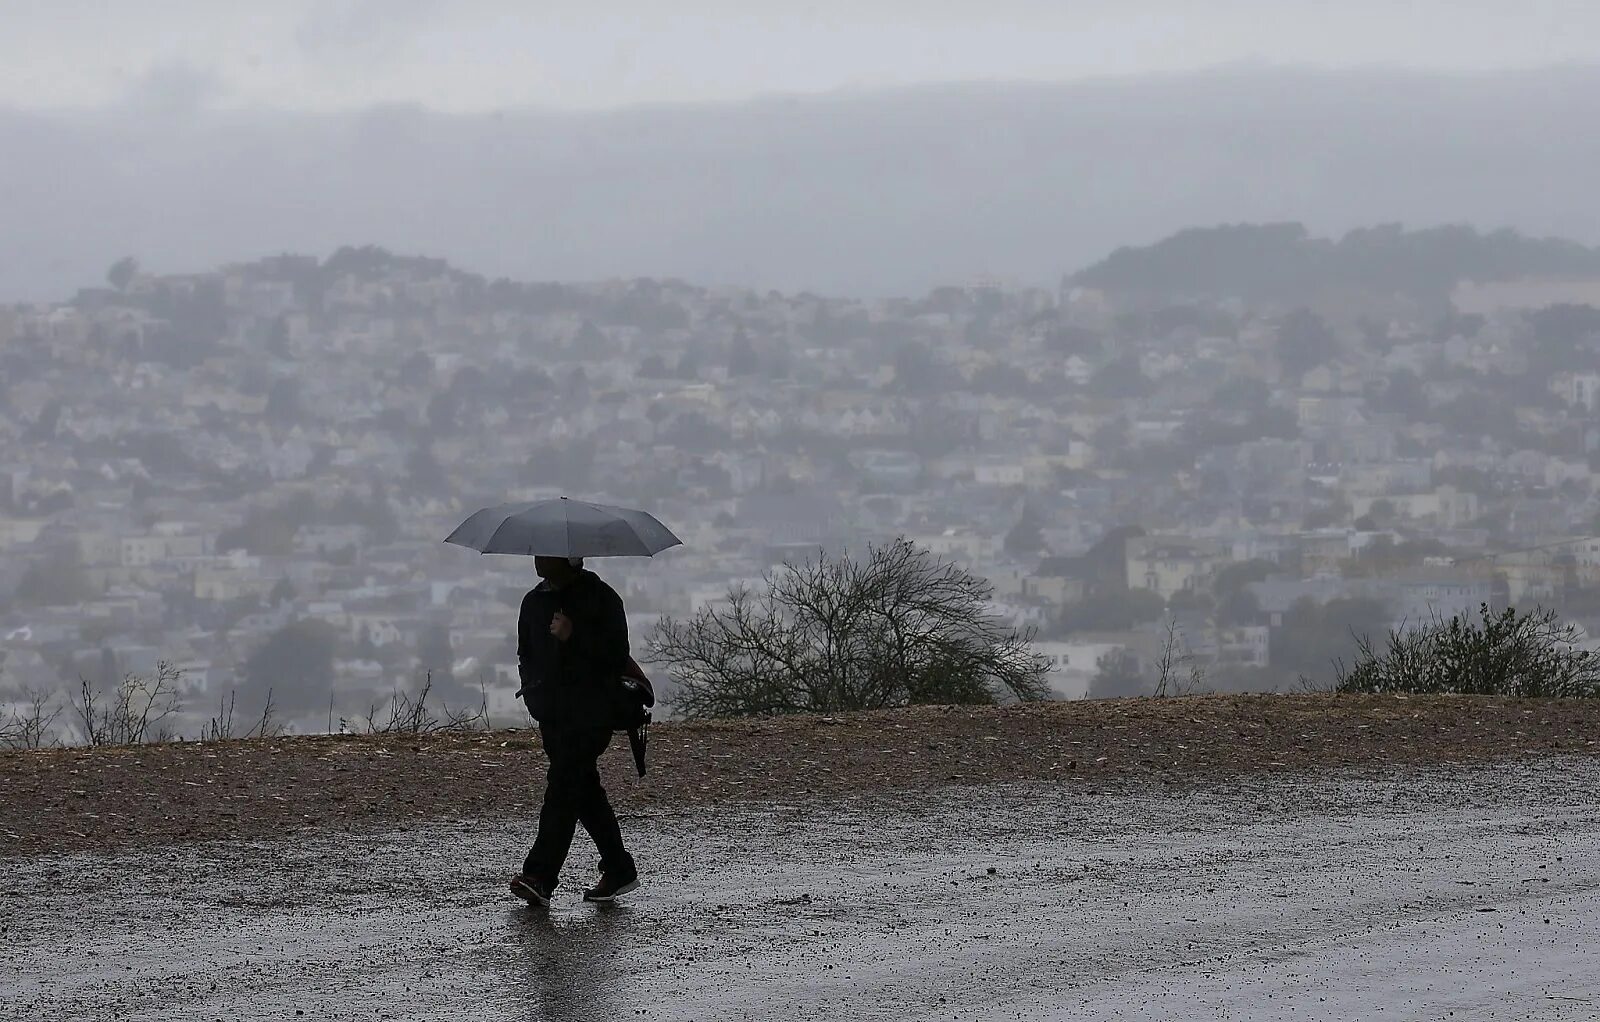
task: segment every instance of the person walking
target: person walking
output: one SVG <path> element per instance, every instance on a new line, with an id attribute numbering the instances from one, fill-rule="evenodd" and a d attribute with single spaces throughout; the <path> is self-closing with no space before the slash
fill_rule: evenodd
<path id="1" fill-rule="evenodd" d="M 601 782 L 598 761 L 613 736 L 605 695 L 608 683 L 624 675 L 631 665 L 625 611 L 619 594 L 575 557 L 535 556 L 535 569 L 542 581 L 523 598 L 518 624 L 519 692 L 537 723 L 549 765 L 537 833 L 520 872 L 510 880 L 511 891 L 532 905 L 548 906 L 580 822 L 600 853 L 600 878 L 584 895 L 585 901 L 610 902 L 638 886 L 637 864 L 624 845 L 620 827 Z"/>

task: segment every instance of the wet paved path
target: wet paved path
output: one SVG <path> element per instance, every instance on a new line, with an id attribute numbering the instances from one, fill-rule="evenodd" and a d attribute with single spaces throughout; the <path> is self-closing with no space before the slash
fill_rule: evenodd
<path id="1" fill-rule="evenodd" d="M 502 895 L 505 867 L 517 863 L 527 835 L 504 824 L 447 824 L 382 836 L 167 848 L 29 862 L 0 881 L 0 1019 L 816 1019 L 1592 1019 L 1600 1016 L 1600 762 L 1548 760 L 1529 767 L 1333 777 L 1265 776 L 1180 794 L 1090 794 L 1080 786 L 944 791 L 937 803 L 905 807 L 883 796 L 833 808 L 768 807 L 624 821 L 650 883 L 626 904 L 602 910 L 577 900 L 591 863 L 575 857 L 556 908 L 540 914 Z"/>

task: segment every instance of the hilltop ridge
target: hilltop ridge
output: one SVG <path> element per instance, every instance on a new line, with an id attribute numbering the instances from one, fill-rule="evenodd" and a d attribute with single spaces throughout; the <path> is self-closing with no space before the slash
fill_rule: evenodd
<path id="1" fill-rule="evenodd" d="M 652 728 L 649 774 L 636 781 L 624 742 L 616 744 L 603 760 L 606 783 L 624 813 L 667 811 L 707 802 L 818 802 L 874 792 L 903 792 L 908 811 L 947 788 L 990 784 L 1071 784 L 1090 794 L 1103 789 L 1221 783 L 1242 773 L 1279 770 L 1390 769 L 1416 764 L 1481 763 L 1599 752 L 1600 700 L 1515 700 L 1473 697 L 1326 696 L 1218 696 L 1032 703 L 1001 708 L 927 706 L 857 714 L 671 723 Z M 544 762 L 534 731 L 429 735 L 324 736 L 0 753 L 0 786 L 6 793 L 7 815 L 0 827 L 0 858 L 199 840 L 283 837 L 305 829 L 371 831 L 431 819 L 533 818 Z"/>
<path id="2" fill-rule="evenodd" d="M 1353 230 L 1336 239 L 1313 237 L 1302 223 L 1228 225 L 1186 229 L 1147 247 L 1124 247 L 1069 278 L 1074 283 L 1117 292 L 1145 292 L 1172 300 L 1178 297 L 1221 299 L 1232 297 L 1290 305 L 1307 303 L 1319 295 L 1341 290 L 1406 296 L 1431 304 L 1443 304 L 1458 283 L 1545 277 L 1600 277 L 1600 250 L 1564 239 L 1527 237 L 1511 229 L 1485 233 L 1460 225 L 1408 230 L 1397 223 Z"/>

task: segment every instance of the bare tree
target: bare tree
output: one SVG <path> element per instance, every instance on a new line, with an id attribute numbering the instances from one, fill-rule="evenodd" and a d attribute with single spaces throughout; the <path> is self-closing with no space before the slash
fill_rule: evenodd
<path id="1" fill-rule="evenodd" d="M 202 740 L 211 741 L 265 737 L 276 737 L 283 732 L 283 724 L 275 720 L 276 707 L 273 697 L 273 690 L 268 688 L 262 712 L 251 727 L 242 732 L 237 731 L 234 722 L 236 691 L 231 689 L 226 699 L 219 699 L 219 712 L 208 724 L 202 733 Z"/>
<path id="2" fill-rule="evenodd" d="M 37 749 L 50 746 L 59 741 L 53 726 L 65 709 L 58 704 L 56 695 L 41 689 L 28 689 L 24 694 L 23 709 L 13 709 L 6 718 L 0 719 L 0 748 L 17 749 Z"/>
<path id="3" fill-rule="evenodd" d="M 1032 634 L 1005 627 L 985 611 L 992 585 L 902 538 L 882 547 L 869 547 L 866 559 L 818 557 L 767 576 L 761 592 L 735 586 L 723 608 L 704 608 L 688 620 L 663 619 L 650 641 L 651 658 L 668 665 L 677 686 L 674 707 L 690 717 L 761 716 L 799 712 L 828 712 L 933 703 L 992 703 L 1005 699 L 1037 699 L 1045 697 L 1048 662 L 1029 649 Z"/>
<path id="4" fill-rule="evenodd" d="M 444 709 L 445 718 L 441 730 L 450 731 L 488 731 L 492 729 L 487 708 L 487 693 L 486 680 L 480 672 L 480 703 L 475 709 L 465 710 L 453 710 L 447 704 Z"/>
<path id="5" fill-rule="evenodd" d="M 432 687 L 432 674 L 430 670 L 415 697 L 398 690 L 391 695 L 386 714 L 382 715 L 378 704 L 371 705 L 364 719 L 356 721 L 367 734 L 399 734 L 416 735 L 444 732 L 489 730 L 486 685 L 480 677 L 480 706 L 474 710 L 453 710 L 446 703 L 436 715 L 428 705 Z M 348 727 L 350 721 L 341 719 L 341 727 Z"/>
<path id="6" fill-rule="evenodd" d="M 182 677 L 182 671 L 166 661 L 160 661 L 154 676 L 148 677 L 129 673 L 110 693 L 102 693 L 87 679 L 81 677 L 80 699 L 72 704 L 83 730 L 85 741 L 92 746 L 118 746 L 170 740 L 172 735 L 161 723 L 179 710 L 178 687 Z"/>
<path id="7" fill-rule="evenodd" d="M 415 698 L 398 690 L 391 694 L 386 717 L 380 718 L 379 704 L 375 703 L 371 705 L 363 722 L 365 734 L 421 734 L 433 729 L 431 725 L 437 721 L 426 706 L 432 685 L 430 671 Z"/>
<path id="8" fill-rule="evenodd" d="M 1155 663 L 1156 679 L 1153 695 L 1159 697 L 1190 695 L 1204 690 L 1206 686 L 1205 670 L 1184 641 L 1175 617 L 1169 616 L 1166 621 L 1163 645 Z"/>

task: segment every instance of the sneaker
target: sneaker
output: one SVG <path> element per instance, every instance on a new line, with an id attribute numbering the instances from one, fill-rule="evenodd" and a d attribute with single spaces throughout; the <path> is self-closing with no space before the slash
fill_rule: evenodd
<path id="1" fill-rule="evenodd" d="M 637 872 L 627 874 L 602 874 L 597 883 L 585 892 L 583 900 L 591 902 L 610 903 L 620 896 L 636 889 L 639 884 Z"/>
<path id="2" fill-rule="evenodd" d="M 510 889 L 514 895 L 527 901 L 530 907 L 549 907 L 555 886 L 548 882 L 526 874 L 519 874 L 510 879 Z"/>

